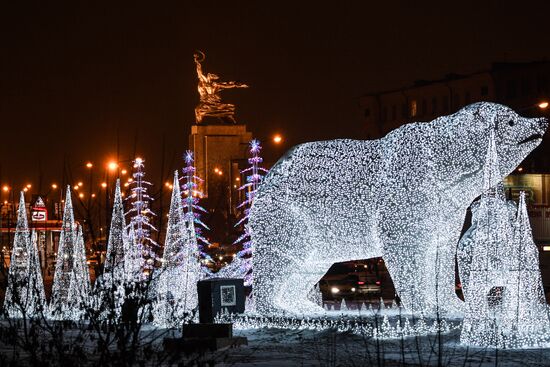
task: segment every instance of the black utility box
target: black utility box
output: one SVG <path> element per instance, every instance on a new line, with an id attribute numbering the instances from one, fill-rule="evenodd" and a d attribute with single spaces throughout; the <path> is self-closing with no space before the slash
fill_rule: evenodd
<path id="1" fill-rule="evenodd" d="M 213 323 L 215 316 L 225 309 L 230 313 L 243 313 L 245 309 L 245 292 L 243 279 L 223 278 L 214 278 L 197 282 L 199 307 L 199 319 L 200 323 Z"/>

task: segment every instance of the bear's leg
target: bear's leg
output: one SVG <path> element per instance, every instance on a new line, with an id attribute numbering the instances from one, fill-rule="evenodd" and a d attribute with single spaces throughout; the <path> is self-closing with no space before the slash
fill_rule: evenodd
<path id="1" fill-rule="evenodd" d="M 266 314 L 287 310 L 291 307 L 289 299 L 295 295 L 293 283 L 300 287 L 302 279 L 296 279 L 295 273 L 301 266 L 303 261 L 308 255 L 308 242 L 305 234 L 306 228 L 289 204 L 276 199 L 265 197 L 255 202 L 255 210 L 251 219 L 251 238 L 254 245 L 252 260 L 253 264 L 253 284 L 252 288 L 255 301 L 255 307 L 258 312 Z"/>
<path id="2" fill-rule="evenodd" d="M 437 279 L 438 301 L 437 307 L 440 312 L 445 313 L 462 313 L 465 307 L 464 303 L 457 295 L 455 289 L 455 263 L 457 246 L 460 236 L 460 232 L 464 219 L 462 215 L 458 215 L 445 221 L 448 223 L 449 228 L 459 228 L 446 236 L 438 238 L 439 242 L 438 253 L 438 268 L 436 269 Z"/>
<path id="3" fill-rule="evenodd" d="M 312 302 L 308 297 L 315 284 L 320 280 L 330 267 L 332 263 L 319 262 L 315 257 L 310 255 L 306 258 L 293 262 L 292 265 L 283 270 L 284 276 L 282 277 L 283 282 L 275 293 L 276 299 L 276 303 L 279 308 L 291 313 L 308 314 L 322 312 L 324 311 L 322 307 Z"/>
<path id="4" fill-rule="evenodd" d="M 425 254 L 415 246 L 399 245 L 392 245 L 392 251 L 386 251 L 383 257 L 397 293 L 404 307 L 411 312 L 420 312 L 425 313 L 429 312 L 429 292 L 427 292 L 429 285 L 425 283 L 428 278 L 426 273 L 427 263 Z"/>
<path id="5" fill-rule="evenodd" d="M 405 308 L 412 312 L 420 312 L 426 314 L 433 314 L 438 313 L 443 314 L 459 312 L 462 310 L 462 303 L 454 292 L 454 280 L 455 268 L 453 248 L 447 244 L 439 246 L 435 243 L 427 246 L 428 250 L 419 250 L 420 246 L 400 245 L 392 245 L 392 251 L 387 251 L 383 257 L 397 292 Z M 431 240 L 427 239 L 421 243 L 427 244 Z"/>

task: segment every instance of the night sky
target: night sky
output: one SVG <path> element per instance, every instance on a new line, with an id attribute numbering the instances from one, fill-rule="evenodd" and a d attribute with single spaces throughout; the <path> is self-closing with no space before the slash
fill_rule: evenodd
<path id="1" fill-rule="evenodd" d="M 364 138 L 364 131 L 358 101 L 361 94 L 408 85 L 417 79 L 439 78 L 450 72 L 471 72 L 488 68 L 492 61 L 528 61 L 550 58 L 548 22 L 549 1 L 513 1 L 506 7 L 502 1 L 462 1 L 460 7 L 441 6 L 441 1 L 428 2 L 412 1 L 392 2 L 356 1 L 289 3 L 266 1 L 243 2 L 179 1 L 173 3 L 153 2 L 91 2 L 87 5 L 55 2 L 4 1 L 0 9 L 0 108 L 1 136 L 0 145 L 1 183 L 11 181 L 15 187 L 30 181 L 36 188 L 41 171 L 43 188 L 61 180 L 64 156 L 76 179 L 85 174 L 84 163 L 89 160 L 102 168 L 109 157 L 116 157 L 117 130 L 119 135 L 121 161 L 133 157 L 135 144 L 138 155 L 145 157 L 151 181 L 158 181 L 161 163 L 163 135 L 166 143 L 166 170 L 182 166 L 181 155 L 188 146 L 188 136 L 198 98 L 193 53 L 197 48 L 206 52 L 205 71 L 218 74 L 222 79 L 246 82 L 251 88 L 223 92 L 224 99 L 237 105 L 237 120 L 248 125 L 254 136 L 264 141 L 277 131 L 287 139 L 284 146 L 276 147 L 266 141 L 263 152 L 271 161 L 292 145 L 305 141 L 343 137 Z"/>

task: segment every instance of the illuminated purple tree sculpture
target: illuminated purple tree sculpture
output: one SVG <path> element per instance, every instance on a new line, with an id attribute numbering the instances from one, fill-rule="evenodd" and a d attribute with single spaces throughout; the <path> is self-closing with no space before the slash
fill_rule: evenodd
<path id="1" fill-rule="evenodd" d="M 198 182 L 202 182 L 202 179 L 195 175 L 196 169 L 193 164 L 194 160 L 192 151 L 186 151 L 184 158 L 186 166 L 182 169 L 183 173 L 181 180 L 185 180 L 182 187 L 183 191 L 183 204 L 184 217 L 189 224 L 188 227 L 190 232 L 189 235 L 192 241 L 196 242 L 201 258 L 206 259 L 211 258 L 204 252 L 204 247 L 210 244 L 203 234 L 203 230 L 209 230 L 208 226 L 201 220 L 201 213 L 207 213 L 206 209 L 199 205 L 200 199 L 204 193 L 200 192 Z"/>
<path id="2" fill-rule="evenodd" d="M 258 166 L 263 162 L 263 158 L 259 155 L 262 147 L 259 140 L 253 139 L 249 144 L 250 149 L 249 151 L 251 156 L 247 162 L 251 165 L 240 173 L 247 175 L 246 182 L 238 189 L 245 192 L 245 199 L 237 208 L 243 208 L 243 217 L 236 223 L 235 227 L 242 226 L 243 230 L 242 234 L 234 243 L 235 245 L 242 244 L 242 250 L 237 253 L 238 259 L 242 259 L 241 266 L 242 273 L 244 276 L 245 285 L 251 285 L 252 281 L 252 264 L 253 246 L 250 235 L 250 230 L 248 223 L 250 213 L 250 209 L 254 200 L 255 195 L 264 177 L 267 170 Z"/>
<path id="3" fill-rule="evenodd" d="M 132 228 L 134 233 L 134 243 L 130 243 L 130 247 L 137 247 L 138 254 L 141 254 L 141 270 L 150 274 L 154 266 L 155 259 L 157 258 L 156 253 L 153 247 L 158 247 L 158 245 L 151 237 L 151 231 L 158 231 L 150 222 L 150 218 L 155 215 L 151 210 L 149 203 L 152 199 L 147 192 L 147 187 L 153 185 L 144 179 L 145 174 L 144 167 L 144 160 L 138 157 L 134 161 L 134 169 L 132 185 L 132 193 L 128 198 L 131 202 L 132 208 L 126 213 L 131 215 L 130 222 L 128 226 Z M 136 266 L 132 266 L 128 263 L 130 272 L 134 272 L 139 271 Z M 128 255 L 130 256 L 136 249 L 134 248 L 129 248 Z"/>

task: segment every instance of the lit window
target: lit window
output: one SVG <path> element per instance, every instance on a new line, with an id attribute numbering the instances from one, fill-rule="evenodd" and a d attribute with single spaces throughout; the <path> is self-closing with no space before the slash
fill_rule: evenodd
<path id="1" fill-rule="evenodd" d="M 410 103 L 410 107 L 409 111 L 410 117 L 416 117 L 417 115 L 417 102 L 416 100 L 412 100 Z"/>

